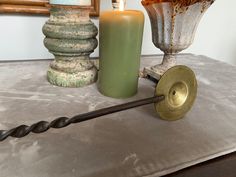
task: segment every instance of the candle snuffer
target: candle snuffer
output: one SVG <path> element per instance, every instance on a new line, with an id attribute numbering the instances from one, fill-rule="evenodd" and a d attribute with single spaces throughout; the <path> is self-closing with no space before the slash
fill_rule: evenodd
<path id="1" fill-rule="evenodd" d="M 82 122 L 94 119 L 106 115 L 126 110 L 137 107 L 154 103 L 154 107 L 160 118 L 164 120 L 172 121 L 180 119 L 191 109 L 195 100 L 197 93 L 197 83 L 196 78 L 194 73 L 191 69 L 186 66 L 175 66 L 165 72 L 159 81 L 156 87 L 155 93 L 153 97 L 143 99 L 131 102 L 102 109 L 90 112 L 77 115 L 71 118 L 64 117 L 60 117 L 56 119 L 51 122 L 44 121 L 40 121 L 30 126 L 26 125 L 21 125 L 9 130 L 0 130 L 0 141 L 6 140 L 9 136 L 17 138 L 21 138 L 27 135 L 32 132 L 37 134 L 42 133 L 47 131 L 51 128 L 55 128 L 57 129 L 67 127 L 68 125 Z"/>

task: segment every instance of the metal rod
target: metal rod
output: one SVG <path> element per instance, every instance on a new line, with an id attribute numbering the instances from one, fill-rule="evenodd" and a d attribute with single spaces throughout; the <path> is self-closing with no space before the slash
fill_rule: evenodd
<path id="1" fill-rule="evenodd" d="M 127 103 L 105 108 L 90 112 L 74 116 L 73 118 L 61 117 L 56 119 L 51 122 L 43 121 L 41 121 L 30 126 L 25 125 L 21 125 L 15 128 L 8 130 L 0 130 L 0 141 L 2 141 L 8 138 L 9 136 L 17 138 L 21 138 L 27 135 L 31 132 L 36 133 L 41 133 L 45 132 L 51 128 L 57 128 L 55 129 L 63 128 L 71 124 L 79 123 L 82 122 L 101 117 L 102 116 L 114 113 L 119 112 L 133 108 L 142 106 L 147 105 L 153 103 L 157 103 L 161 101 L 166 97 L 163 96 L 156 96 L 152 97 Z"/>

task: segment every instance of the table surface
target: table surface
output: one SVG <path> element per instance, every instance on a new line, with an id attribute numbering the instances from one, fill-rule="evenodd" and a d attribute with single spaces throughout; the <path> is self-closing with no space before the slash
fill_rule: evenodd
<path id="1" fill-rule="evenodd" d="M 38 135 L 32 134 L 22 139 L 16 139 L 10 138 L 0 144 L 0 176 L 23 177 L 54 177 L 75 176 L 88 177 L 125 176 L 129 177 L 138 176 L 163 176 L 180 170 L 236 151 L 236 89 L 236 67 L 202 56 L 189 55 L 178 55 L 178 63 L 189 66 L 195 71 L 198 81 L 199 87 L 197 100 L 192 110 L 181 120 L 173 122 L 164 121 L 158 118 L 152 105 L 145 106 L 114 114 L 59 130 L 52 129 L 46 133 Z M 57 117 L 66 116 L 70 117 L 77 114 L 129 101 L 152 96 L 154 92 L 155 84 L 145 79 L 140 79 L 138 95 L 130 99 L 120 100 L 105 97 L 98 92 L 95 84 L 81 88 L 63 88 L 50 85 L 46 79 L 46 71 L 50 61 L 30 61 L 26 62 L 0 62 L 0 129 L 8 129 L 23 123 L 28 125 L 41 120 L 50 121 Z M 161 56 L 150 56 L 142 58 L 142 67 L 156 64 L 161 61 Z M 182 175 L 181 172 L 172 175 Z"/>

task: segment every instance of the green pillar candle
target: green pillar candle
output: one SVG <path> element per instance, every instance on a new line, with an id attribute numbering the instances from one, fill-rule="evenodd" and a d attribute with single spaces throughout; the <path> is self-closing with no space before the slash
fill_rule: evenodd
<path id="1" fill-rule="evenodd" d="M 120 11 L 114 10 L 116 11 L 108 11 L 101 13 L 100 18 L 100 46 L 99 75 L 98 88 L 100 92 L 104 95 L 115 98 L 125 98 L 133 96 L 137 93 L 138 83 L 138 79 L 140 63 L 140 59 L 142 42 L 144 22 L 144 16 L 142 12 L 133 10 Z"/>

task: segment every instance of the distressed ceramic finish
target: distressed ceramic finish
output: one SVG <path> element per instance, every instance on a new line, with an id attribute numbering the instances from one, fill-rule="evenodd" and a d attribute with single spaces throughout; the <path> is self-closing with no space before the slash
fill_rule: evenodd
<path id="1" fill-rule="evenodd" d="M 166 70 L 170 68 L 176 64 L 176 59 L 174 55 L 187 48 L 192 44 L 198 24 L 201 18 L 205 12 L 212 3 L 212 0 L 203 0 L 185 7 L 181 7 L 177 6 L 179 1 L 176 1 L 177 4 L 173 4 L 170 2 L 148 3 L 144 3 L 145 1 L 142 2 L 150 18 L 152 30 L 152 40 L 155 46 L 164 52 L 164 57 L 162 63 L 146 69 L 146 71 L 150 74 L 154 72 L 154 75 L 161 76 Z"/>
<path id="2" fill-rule="evenodd" d="M 97 70 L 89 58 L 90 53 L 92 53 L 97 46 L 98 42 L 97 41 L 96 36 L 98 32 L 97 28 L 90 19 L 89 16 L 90 8 L 64 8 L 60 6 L 53 6 L 50 12 L 51 12 L 50 19 L 46 23 L 43 28 L 43 32 L 46 37 L 44 43 L 47 49 L 55 56 L 55 60 L 51 63 L 48 72 L 48 78 L 49 82 L 55 85 L 66 87 L 79 87 L 87 85 L 92 83 L 96 81 L 97 77 Z"/>
<path id="3" fill-rule="evenodd" d="M 22 139 L 10 138 L 0 144 L 0 177 L 7 177 L 158 177 L 225 154 L 236 151 L 236 71 L 236 67 L 202 56 L 186 55 L 176 56 L 179 62 L 192 68 L 196 74 L 199 87 L 197 99 L 191 111 L 181 120 L 173 122 L 164 121 L 158 118 L 153 105 L 149 105 L 114 114 L 58 130 L 52 129 L 44 134 L 32 134 Z M 8 129 L 23 123 L 27 125 L 40 120 L 50 121 L 57 117 L 66 116 L 70 117 L 79 113 L 83 113 L 137 99 L 153 96 L 156 84 L 146 79 L 140 79 L 138 93 L 135 97 L 123 100 L 114 99 L 102 96 L 98 91 L 95 83 L 87 87 L 67 89 L 50 85 L 45 78 L 47 74 L 43 71 L 48 67 L 49 61 L 15 62 L 0 63 L 0 129 Z M 162 56 L 144 57 L 141 61 L 141 66 L 151 66 L 161 61 Z"/>

